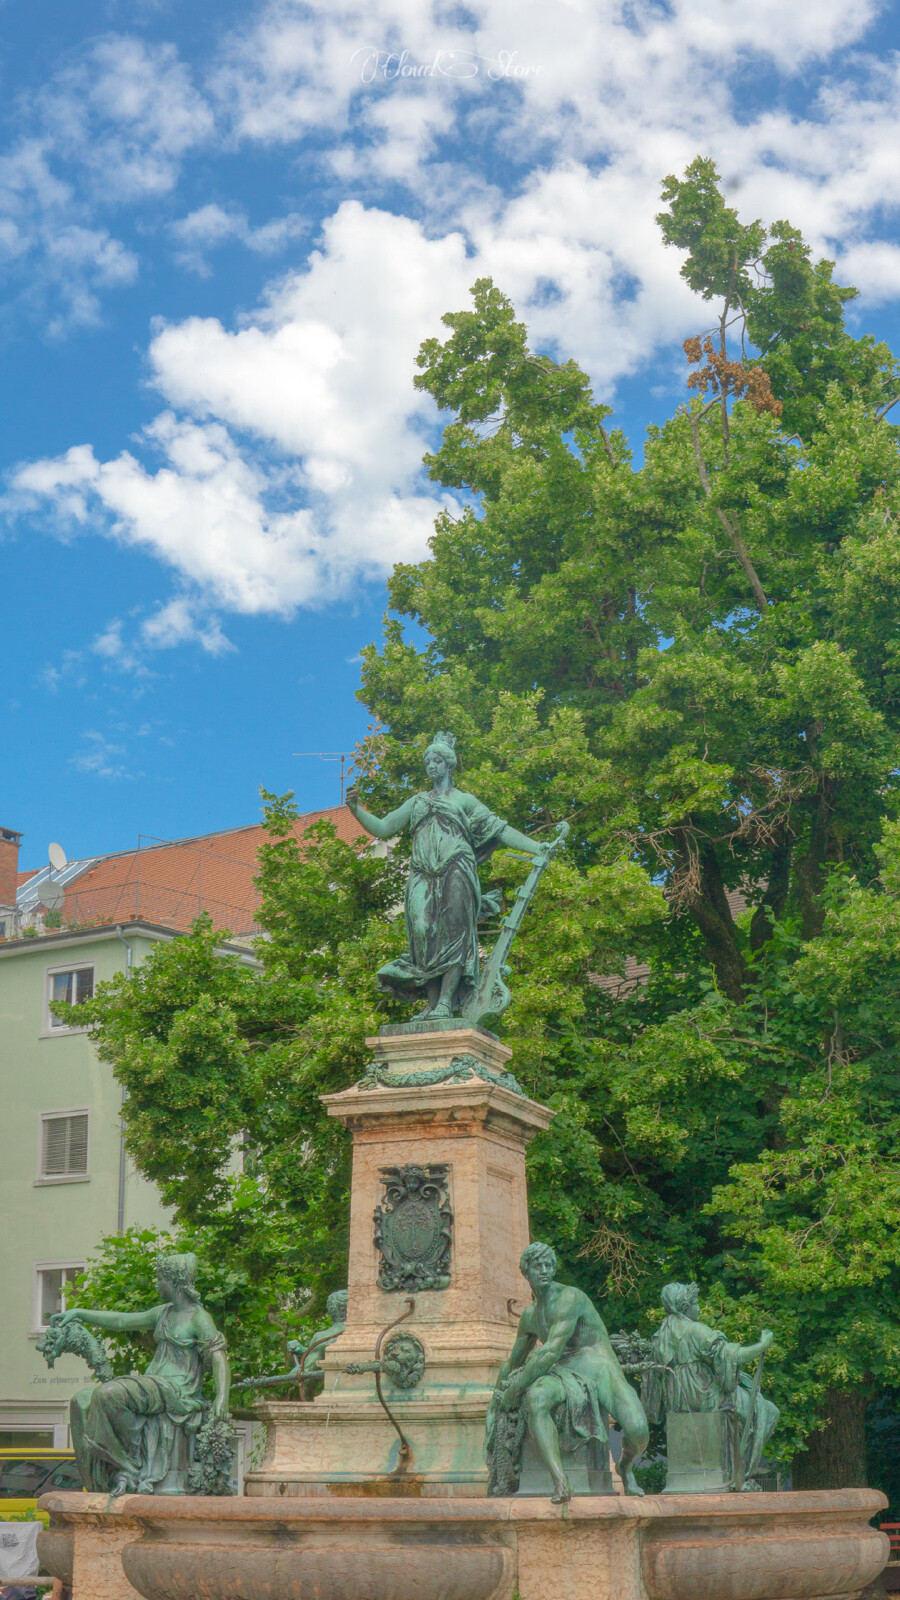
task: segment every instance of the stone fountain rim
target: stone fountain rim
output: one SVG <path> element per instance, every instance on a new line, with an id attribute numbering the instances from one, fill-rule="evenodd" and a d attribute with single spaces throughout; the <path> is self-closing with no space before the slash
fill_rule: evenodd
<path id="1" fill-rule="evenodd" d="M 814 1519 L 827 1515 L 836 1520 L 871 1518 L 889 1505 L 886 1496 L 874 1489 L 845 1489 L 841 1490 L 761 1492 L 633 1497 L 611 1496 L 578 1496 L 567 1507 L 555 1506 L 547 1499 L 470 1497 L 401 1499 L 385 1496 L 344 1496 L 320 1499 L 297 1496 L 226 1497 L 123 1495 L 108 1506 L 107 1495 L 88 1492 L 55 1492 L 40 1497 L 38 1509 L 68 1520 L 104 1516 L 170 1523 L 214 1520 L 234 1524 L 293 1524 L 304 1525 L 345 1523 L 439 1524 L 632 1521 L 644 1524 L 736 1521 Z"/>

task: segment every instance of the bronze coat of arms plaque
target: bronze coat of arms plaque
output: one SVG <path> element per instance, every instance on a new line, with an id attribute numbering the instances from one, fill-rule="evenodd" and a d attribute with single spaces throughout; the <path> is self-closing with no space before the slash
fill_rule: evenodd
<path id="1" fill-rule="evenodd" d="M 446 1164 L 409 1165 L 380 1169 L 385 1193 L 374 1213 L 374 1242 L 381 1256 L 378 1274 L 378 1284 L 385 1292 L 414 1292 L 449 1287 L 453 1221 L 447 1184 L 449 1168 Z"/>

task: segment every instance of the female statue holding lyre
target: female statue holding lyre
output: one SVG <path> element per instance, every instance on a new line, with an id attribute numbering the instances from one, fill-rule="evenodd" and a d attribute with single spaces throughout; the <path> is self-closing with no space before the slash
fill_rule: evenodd
<path id="1" fill-rule="evenodd" d="M 405 1001 L 426 998 L 420 1017 L 437 1021 L 458 1015 L 472 999 L 479 982 L 478 920 L 499 910 L 499 896 L 482 894 L 477 867 L 498 847 L 511 848 L 539 858 L 548 856 L 548 848 L 508 825 L 471 794 L 456 788 L 453 775 L 457 765 L 454 734 L 439 731 L 425 752 L 424 766 L 432 788 L 418 793 L 381 819 L 361 808 L 354 787 L 347 793 L 348 806 L 367 832 L 382 840 L 390 839 L 409 827 L 412 838 L 412 852 L 404 906 L 409 950 L 381 968 L 377 978 L 382 989 Z"/>

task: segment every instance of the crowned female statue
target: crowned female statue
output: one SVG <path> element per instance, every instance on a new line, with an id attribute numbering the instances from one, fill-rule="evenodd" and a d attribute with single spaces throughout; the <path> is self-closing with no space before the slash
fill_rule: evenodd
<path id="1" fill-rule="evenodd" d="M 359 804 L 355 787 L 348 790 L 347 805 L 367 832 L 385 841 L 409 827 L 412 838 L 412 852 L 405 897 L 405 917 L 409 950 L 380 969 L 377 980 L 382 989 L 405 1001 L 426 998 L 421 1017 L 439 1020 L 458 1015 L 473 996 L 479 977 L 478 920 L 499 910 L 499 896 L 482 894 L 477 867 L 498 847 L 511 848 L 547 860 L 550 849 L 509 826 L 472 795 L 455 787 L 453 776 L 457 763 L 454 734 L 439 731 L 425 752 L 424 767 L 432 788 L 418 793 L 381 819 L 367 812 Z"/>

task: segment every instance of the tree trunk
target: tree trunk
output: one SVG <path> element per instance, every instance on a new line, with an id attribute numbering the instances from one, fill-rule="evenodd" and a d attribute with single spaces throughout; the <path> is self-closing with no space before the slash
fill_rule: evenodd
<path id="1" fill-rule="evenodd" d="M 711 845 L 704 843 L 699 846 L 700 887 L 689 902 L 689 912 L 701 931 L 707 956 L 713 966 L 721 989 L 730 1000 L 740 1003 L 746 996 L 747 967 L 738 945 L 736 929 L 725 890 L 718 859 Z"/>
<path id="2" fill-rule="evenodd" d="M 825 1399 L 826 1423 L 821 1430 L 808 1436 L 805 1450 L 794 1459 L 792 1466 L 792 1484 L 794 1489 L 834 1489 L 850 1487 L 865 1487 L 867 1483 L 867 1466 L 865 1432 L 866 1396 L 863 1390 L 847 1391 L 830 1390 Z"/>

